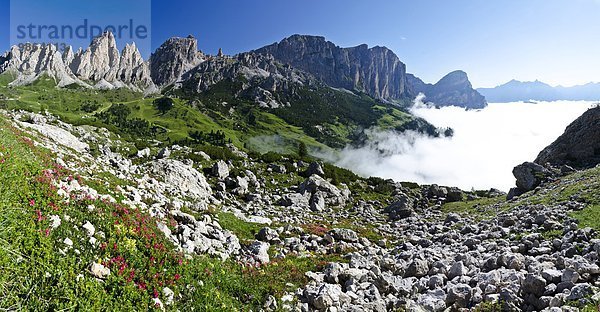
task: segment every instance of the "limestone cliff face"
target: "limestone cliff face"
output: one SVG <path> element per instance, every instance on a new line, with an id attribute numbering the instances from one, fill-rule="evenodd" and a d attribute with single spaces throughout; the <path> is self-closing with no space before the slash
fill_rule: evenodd
<path id="1" fill-rule="evenodd" d="M 479 109 L 487 106 L 487 102 L 483 96 L 473 89 L 466 73 L 462 71 L 454 71 L 445 76 L 434 85 L 425 83 L 420 79 L 411 74 L 406 75 L 411 94 L 417 94 L 422 93 L 426 96 L 426 100 L 440 106 L 458 106 L 473 109 Z"/>
<path id="2" fill-rule="evenodd" d="M 111 88 L 128 87 L 140 90 L 145 90 L 154 86 L 150 76 L 150 71 L 148 65 L 143 59 L 135 44 L 125 46 L 121 54 L 118 50 L 114 36 L 110 33 L 104 33 L 94 39 L 86 50 L 79 49 L 75 54 L 70 46 L 63 52 L 58 51 L 54 45 L 30 45 L 26 48 L 21 49 L 15 46 L 0 60 L 0 73 L 9 70 L 18 74 L 18 78 L 12 83 L 16 85 L 30 83 L 42 75 L 47 75 L 55 80 L 60 87 L 75 83 L 86 86 L 96 86 L 102 88 Z"/>
<path id="3" fill-rule="evenodd" d="M 593 167 L 600 163 L 600 106 L 591 109 L 586 112 L 567 127 L 564 134 L 560 136 L 557 140 L 540 152 L 535 162 L 542 165 L 549 163 L 555 165 L 568 165 L 578 168 L 588 168 Z"/>
<path id="4" fill-rule="evenodd" d="M 26 84 L 36 79 L 40 74 L 45 73 L 56 80 L 61 85 L 67 85 L 75 82 L 76 78 L 72 74 L 63 61 L 62 54 L 57 50 L 55 46 L 49 45 L 45 46 L 35 45 L 25 49 L 20 49 L 14 45 L 6 55 L 4 63 L 0 67 L 2 72 L 9 70 L 18 73 L 17 78 L 13 83 L 17 85 L 20 84 Z"/>
<path id="5" fill-rule="evenodd" d="M 152 55 L 150 59 L 150 67 L 152 80 L 160 87 L 166 86 L 179 80 L 183 74 L 187 72 L 199 64 L 204 60 L 203 54 L 198 51 L 198 44 L 196 39 L 192 35 L 185 38 L 174 37 L 169 39 L 160 46 Z"/>
<path id="6" fill-rule="evenodd" d="M 312 74 L 325 83 L 333 87 L 362 91 L 376 98 L 387 100 L 400 99 L 408 96 L 406 85 L 406 67 L 391 50 L 384 47 L 368 48 L 367 44 L 351 48 L 341 48 L 321 37 L 315 36 L 295 35 L 281 41 L 254 51 L 256 53 L 272 55 L 276 60 Z"/>
<path id="7" fill-rule="evenodd" d="M 107 81 L 114 81 L 116 77 L 116 73 L 118 69 L 120 59 L 114 36 L 110 32 L 96 38 L 94 38 L 90 46 L 84 51 L 79 51 L 74 57 L 73 63 L 77 65 L 72 68 L 73 72 L 81 79 L 94 81 L 98 81 L 104 79 Z"/>

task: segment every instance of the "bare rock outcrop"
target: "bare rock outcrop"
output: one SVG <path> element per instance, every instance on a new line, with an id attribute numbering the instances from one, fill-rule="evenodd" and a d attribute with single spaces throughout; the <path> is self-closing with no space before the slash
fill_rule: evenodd
<path id="1" fill-rule="evenodd" d="M 406 67 L 392 51 L 384 47 L 376 47 L 370 48 L 366 45 L 349 48 L 341 48 L 319 36 L 294 35 L 281 41 L 254 51 L 256 53 L 273 55 L 276 60 L 312 74 L 327 84 L 333 87 L 363 91 L 376 98 L 385 100 L 398 99 L 408 96 L 408 91 L 406 83 Z"/>
<path id="2" fill-rule="evenodd" d="M 535 161 L 536 163 L 543 164 L 549 163 L 553 165 L 566 165 L 577 168 L 588 168 L 593 167 L 600 163 L 600 106 L 591 109 L 586 112 L 567 127 L 564 134 L 560 136 L 557 140 L 540 152 Z"/>
<path id="3" fill-rule="evenodd" d="M 191 35 L 185 38 L 175 37 L 169 39 L 165 42 L 154 52 L 150 58 L 150 69 L 152 80 L 160 87 L 166 86 L 180 79 L 182 75 L 198 65 L 204 60 L 203 54 L 198 51 L 198 40 Z"/>

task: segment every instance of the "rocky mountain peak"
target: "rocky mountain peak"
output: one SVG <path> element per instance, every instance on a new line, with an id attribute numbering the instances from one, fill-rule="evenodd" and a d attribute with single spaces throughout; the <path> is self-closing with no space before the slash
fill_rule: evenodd
<path id="1" fill-rule="evenodd" d="M 441 79 L 435 84 L 439 87 L 453 87 L 472 88 L 471 84 L 466 73 L 460 70 L 456 70 L 448 74 Z"/>
<path id="2" fill-rule="evenodd" d="M 198 40 L 191 35 L 185 38 L 175 37 L 170 38 L 161 45 L 152 55 L 150 59 L 150 67 L 152 80 L 159 86 L 166 86 L 178 80 L 183 74 L 196 66 L 203 61 L 203 55 L 198 50 Z"/>
<path id="3" fill-rule="evenodd" d="M 428 102 L 432 102 L 439 106 L 457 106 L 474 109 L 483 108 L 487 106 L 487 102 L 484 96 L 483 96 L 473 89 L 466 73 L 460 70 L 456 70 L 446 75 L 435 84 L 428 84 L 413 75 L 408 74 L 408 83 L 412 94 L 416 95 L 423 92 Z"/>
<path id="4" fill-rule="evenodd" d="M 386 100 L 400 99 L 408 95 L 406 87 L 406 67 L 391 50 L 379 47 L 369 49 L 366 44 L 351 48 L 341 48 L 320 36 L 294 35 L 279 42 L 259 49 L 253 52 L 264 54 L 271 54 L 280 62 L 308 72 L 332 87 L 362 91 L 376 98 Z"/>
<path id="5" fill-rule="evenodd" d="M 120 61 L 119 52 L 114 35 L 110 32 L 106 32 L 101 35 L 93 39 L 91 45 L 81 54 L 76 56 L 78 66 L 74 73 L 81 79 L 85 80 L 98 81 L 102 79 L 109 81 L 113 81 L 115 80 Z"/>

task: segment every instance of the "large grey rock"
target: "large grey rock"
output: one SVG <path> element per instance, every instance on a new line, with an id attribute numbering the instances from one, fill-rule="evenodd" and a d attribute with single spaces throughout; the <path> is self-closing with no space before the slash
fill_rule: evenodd
<path id="1" fill-rule="evenodd" d="M 525 279 L 523 283 L 523 290 L 528 293 L 530 293 L 536 296 L 536 297 L 540 297 L 544 294 L 546 285 L 546 281 L 543 277 L 536 275 L 532 274 L 528 274 Z"/>
<path id="2" fill-rule="evenodd" d="M 583 284 L 578 284 L 573 287 L 570 294 L 567 298 L 567 300 L 578 300 L 584 298 L 585 298 L 594 294 L 597 293 L 598 289 L 590 285 L 590 284 L 585 283 Z"/>
<path id="3" fill-rule="evenodd" d="M 339 276 L 344 268 L 341 264 L 333 262 L 334 263 L 328 263 L 325 267 L 323 273 L 325 274 L 324 279 L 325 282 L 333 284 L 338 284 L 339 282 Z"/>
<path id="4" fill-rule="evenodd" d="M 325 198 L 321 192 L 318 192 L 313 195 L 310 199 L 310 208 L 311 210 L 316 212 L 320 212 L 324 210 L 326 206 Z"/>
<path id="5" fill-rule="evenodd" d="M 467 269 L 464 265 L 462 261 L 458 261 L 453 264 L 448 272 L 448 279 L 451 280 L 457 277 L 461 276 L 466 275 L 468 270 Z"/>
<path id="6" fill-rule="evenodd" d="M 441 289 L 435 289 L 437 290 L 430 291 L 420 296 L 417 302 L 420 305 L 427 311 L 431 311 L 435 312 L 444 311 L 446 308 L 446 293 Z"/>
<path id="7" fill-rule="evenodd" d="M 279 238 L 277 231 L 268 227 L 264 227 L 266 228 L 263 228 L 257 233 L 256 238 L 261 241 L 266 242 L 270 242 L 274 240 Z"/>
<path id="8" fill-rule="evenodd" d="M 304 173 L 305 175 L 309 177 L 313 175 L 318 175 L 322 177 L 325 175 L 324 171 L 320 163 L 316 162 L 312 162 Z"/>
<path id="9" fill-rule="evenodd" d="M 269 263 L 270 259 L 268 252 L 270 245 L 269 243 L 258 241 L 254 241 L 248 248 L 249 251 L 252 256 L 259 262 L 264 264 Z"/>
<path id="10" fill-rule="evenodd" d="M 414 212 L 414 203 L 411 197 L 401 193 L 394 198 L 394 202 L 383 210 L 389 214 L 392 220 L 397 220 L 407 218 L 413 216 Z"/>
<path id="11" fill-rule="evenodd" d="M 456 305 L 456 307 L 460 308 L 464 308 L 468 306 L 471 300 L 473 293 L 473 289 L 469 285 L 463 284 L 459 284 L 455 285 L 449 285 L 447 295 L 446 302 L 448 306 L 452 305 Z"/>
<path id="12" fill-rule="evenodd" d="M 405 274 L 405 277 L 422 277 L 427 275 L 429 271 L 429 264 L 427 260 L 419 259 L 414 259 L 408 267 Z"/>
<path id="13" fill-rule="evenodd" d="M 337 284 L 323 284 L 312 288 L 305 290 L 304 295 L 309 300 L 309 304 L 313 307 L 320 310 L 325 310 L 331 307 L 339 307 L 350 302 L 351 298 L 343 292 L 341 286 Z"/>
<path id="14" fill-rule="evenodd" d="M 212 175 L 220 179 L 224 179 L 228 177 L 229 175 L 229 168 L 227 164 L 223 160 L 219 160 L 213 165 L 212 170 Z"/>
<path id="15" fill-rule="evenodd" d="M 345 229 L 338 228 L 334 229 L 329 232 L 335 239 L 339 241 L 352 242 L 356 242 L 360 239 L 359 238 L 356 232 L 352 230 L 348 229 Z"/>
<path id="16" fill-rule="evenodd" d="M 171 194 L 194 199 L 198 205 L 204 208 L 208 205 L 208 201 L 212 194 L 211 188 L 203 174 L 199 172 L 194 168 L 183 163 L 177 160 L 169 159 L 163 159 L 151 162 L 148 169 L 152 173 L 164 181 L 163 185 Z"/>
<path id="17" fill-rule="evenodd" d="M 542 166 L 538 164 L 530 162 L 525 162 L 513 168 L 513 174 L 516 179 L 516 184 L 519 189 L 526 192 L 532 190 L 536 187 L 540 185 L 547 177 L 551 175 L 551 172 Z"/>
<path id="18" fill-rule="evenodd" d="M 549 283 L 554 283 L 556 284 L 561 282 L 562 272 L 558 270 L 552 269 L 547 269 L 542 272 L 542 277 Z"/>
<path id="19" fill-rule="evenodd" d="M 302 194 L 308 195 L 310 197 L 322 195 L 323 196 L 327 205 L 336 206 L 341 206 L 345 205 L 349 198 L 348 194 L 327 181 L 321 177 L 315 174 L 306 179 L 298 188 L 298 192 Z"/>

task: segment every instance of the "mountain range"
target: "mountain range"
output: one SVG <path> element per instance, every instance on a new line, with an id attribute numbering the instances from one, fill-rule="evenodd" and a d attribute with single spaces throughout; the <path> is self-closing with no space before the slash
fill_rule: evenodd
<path id="1" fill-rule="evenodd" d="M 600 100 L 600 83 L 591 83 L 569 87 L 558 86 L 554 87 L 541 81 L 525 82 L 512 80 L 504 84 L 493 88 L 478 88 L 477 91 L 486 97 L 489 102 L 500 103 L 535 100 L 542 101 L 573 100 L 571 101 L 584 100 L 591 101 Z"/>
<path id="2" fill-rule="evenodd" d="M 170 38 L 157 49 L 146 62 L 134 43 L 119 51 L 113 34 L 105 33 L 93 40 L 88 48 L 74 51 L 71 47 L 62 52 L 51 45 L 28 45 L 24 48 L 14 47 L 0 57 L 0 73 L 9 71 L 17 74 L 11 85 L 27 85 L 44 75 L 53 78 L 60 87 L 76 85 L 100 89 L 128 88 L 147 93 L 156 93 L 170 86 L 180 87 L 201 76 L 197 91 L 202 91 L 224 79 L 235 79 L 240 73 L 247 77 L 263 76 L 278 85 L 301 82 L 313 80 L 330 87 L 365 93 L 374 99 L 394 103 L 405 102 L 413 99 L 420 93 L 424 93 L 431 101 L 440 106 L 453 105 L 469 108 L 481 108 L 486 106 L 486 99 L 473 90 L 466 74 L 460 71 L 450 74 L 434 85 L 427 85 L 406 72 L 406 67 L 392 51 L 384 47 L 369 48 L 366 44 L 350 48 L 341 48 L 319 36 L 294 35 L 279 42 L 250 52 L 230 57 L 222 55 L 211 56 L 198 51 L 198 42 L 194 37 L 180 38 Z M 270 91 L 274 91 L 275 85 L 270 85 Z M 264 97 L 256 102 L 264 102 Z M 268 90 L 264 84 L 261 89 Z"/>

